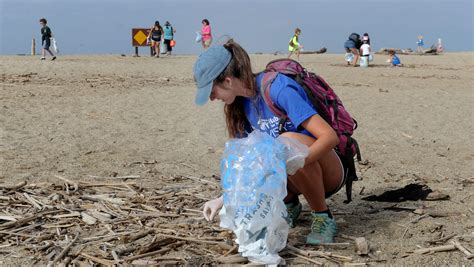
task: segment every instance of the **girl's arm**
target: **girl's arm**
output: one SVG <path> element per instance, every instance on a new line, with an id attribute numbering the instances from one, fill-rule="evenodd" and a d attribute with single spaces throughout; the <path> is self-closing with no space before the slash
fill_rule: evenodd
<path id="1" fill-rule="evenodd" d="M 301 124 L 305 129 L 309 131 L 312 135 L 316 137 L 316 141 L 309 147 L 310 152 L 306 160 L 305 164 L 310 164 L 320 159 L 321 158 L 339 144 L 339 139 L 336 133 L 332 128 L 321 116 L 317 115 L 313 115 L 308 119 Z"/>
<path id="2" fill-rule="evenodd" d="M 152 32 L 154 28 L 153 26 L 149 31 L 147 38 L 148 39 L 152 38 L 151 37 Z"/>

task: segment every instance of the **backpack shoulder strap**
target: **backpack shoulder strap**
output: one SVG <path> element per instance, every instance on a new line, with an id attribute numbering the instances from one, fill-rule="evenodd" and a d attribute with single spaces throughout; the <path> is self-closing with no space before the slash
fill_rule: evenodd
<path id="1" fill-rule="evenodd" d="M 260 88 L 260 92 L 265 102 L 271 111 L 275 114 L 280 118 L 286 118 L 287 114 L 279 109 L 272 100 L 270 94 L 270 92 L 271 86 L 273 82 L 278 74 L 278 72 L 274 72 L 270 71 L 268 72 L 264 72 Z"/>

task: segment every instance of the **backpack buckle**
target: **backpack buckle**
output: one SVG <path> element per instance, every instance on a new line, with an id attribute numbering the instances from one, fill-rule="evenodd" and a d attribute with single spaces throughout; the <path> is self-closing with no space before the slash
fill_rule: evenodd
<path id="1" fill-rule="evenodd" d="M 303 78 L 305 78 L 305 75 L 308 79 L 310 76 L 310 75 L 306 68 L 305 67 L 301 73 L 300 72 L 300 77 Z"/>

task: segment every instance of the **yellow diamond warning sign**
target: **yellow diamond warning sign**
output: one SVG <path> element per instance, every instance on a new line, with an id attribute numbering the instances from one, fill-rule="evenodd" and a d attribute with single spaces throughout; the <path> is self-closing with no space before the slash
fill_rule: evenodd
<path id="1" fill-rule="evenodd" d="M 147 37 L 150 30 L 151 29 L 139 28 L 133 28 L 132 31 L 132 46 L 136 46 L 134 47 L 141 46 L 148 46 L 147 41 Z"/>
<path id="2" fill-rule="evenodd" d="M 146 41 L 147 37 L 143 32 L 144 31 L 139 31 L 137 32 L 139 33 L 135 34 L 134 39 L 136 41 L 141 45 L 142 44 Z"/>

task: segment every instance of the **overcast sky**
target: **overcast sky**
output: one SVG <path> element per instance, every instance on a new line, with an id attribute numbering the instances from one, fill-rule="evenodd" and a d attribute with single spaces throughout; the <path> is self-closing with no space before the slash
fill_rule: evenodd
<path id="1" fill-rule="evenodd" d="M 0 54 L 12 54 L 29 53 L 32 38 L 41 41 L 39 18 L 46 17 L 63 54 L 129 54 L 133 52 L 131 44 L 131 27 L 150 27 L 156 19 L 163 23 L 168 19 L 177 31 L 175 37 L 177 44 L 175 52 L 185 54 L 201 52 L 200 46 L 195 41 L 195 31 L 200 29 L 202 19 L 207 18 L 210 22 L 215 38 L 225 35 L 230 35 L 240 43 L 250 52 L 264 52 L 287 51 L 288 42 L 296 26 L 303 30 L 300 41 L 307 50 L 316 50 L 324 46 L 331 52 L 343 53 L 343 43 L 351 32 L 370 33 L 373 48 L 377 50 L 382 47 L 415 48 L 417 34 L 425 35 L 425 47 L 435 43 L 438 38 L 442 38 L 447 51 L 473 51 L 473 12 L 473 0 L 433 0 L 429 1 L 413 0 L 366 0 L 362 1 L 342 0 L 277 0 L 273 1 L 267 0 L 253 1 L 243 0 L 82 0 L 0 0 Z"/>

